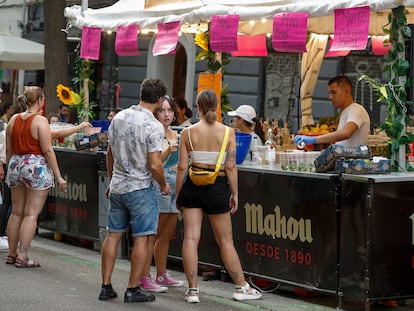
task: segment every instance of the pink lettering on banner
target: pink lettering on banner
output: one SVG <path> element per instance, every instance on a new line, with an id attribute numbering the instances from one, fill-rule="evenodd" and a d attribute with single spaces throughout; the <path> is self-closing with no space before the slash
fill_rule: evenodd
<path id="1" fill-rule="evenodd" d="M 82 30 L 81 46 L 80 53 L 80 58 L 82 58 L 94 60 L 99 60 L 100 49 L 101 35 L 101 28 L 87 27 L 83 27 Z"/>
<path id="2" fill-rule="evenodd" d="M 122 25 L 117 28 L 115 43 L 115 50 L 118 56 L 136 56 L 140 55 L 138 48 L 138 36 L 139 26 L 135 24 L 131 25 L 124 26 Z"/>
<path id="3" fill-rule="evenodd" d="M 232 57 L 243 56 L 263 56 L 267 57 L 268 53 L 266 45 L 266 35 L 249 36 L 245 35 L 238 35 L 237 42 L 238 50 L 231 52 Z"/>
<path id="4" fill-rule="evenodd" d="M 210 46 L 212 51 L 217 52 L 230 52 L 238 50 L 237 34 L 238 30 L 239 15 L 213 15 L 211 20 L 210 39 Z"/>
<path id="5" fill-rule="evenodd" d="M 158 24 L 158 31 L 154 45 L 153 50 L 153 55 L 155 56 L 162 55 L 175 54 L 175 51 L 178 40 L 178 34 L 180 27 L 180 21 L 175 21 L 177 22 L 173 22 L 162 24 Z"/>
<path id="6" fill-rule="evenodd" d="M 338 9 L 334 10 L 335 21 L 334 32 L 334 39 L 330 49 L 330 51 L 352 50 L 362 50 L 366 48 L 367 43 L 370 18 L 370 10 L 369 6 L 344 9 Z"/>
<path id="7" fill-rule="evenodd" d="M 294 13 L 284 13 L 276 14 L 273 20 L 272 43 L 273 48 L 277 51 L 284 52 L 299 53 L 306 52 L 307 27 L 308 19 L 308 13 L 304 12 L 298 12 Z"/>

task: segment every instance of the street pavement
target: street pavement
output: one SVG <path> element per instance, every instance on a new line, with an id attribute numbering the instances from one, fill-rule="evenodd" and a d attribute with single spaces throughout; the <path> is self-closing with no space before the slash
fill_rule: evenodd
<path id="1" fill-rule="evenodd" d="M 12 310 L 21 311 L 40 311 L 69 310 L 74 311 L 131 310 L 135 309 L 146 310 L 212 310 L 216 311 L 235 310 L 247 310 L 264 311 L 268 310 L 283 311 L 290 311 L 297 310 L 306 311 L 337 310 L 337 298 L 333 296 L 321 295 L 310 297 L 298 296 L 294 294 L 293 290 L 285 285 L 277 286 L 271 286 L 272 291 L 264 292 L 261 300 L 244 302 L 235 302 L 231 298 L 234 287 L 230 282 L 218 280 L 203 281 L 201 276 L 199 282 L 201 303 L 197 304 L 189 304 L 184 301 L 184 295 L 186 287 L 171 288 L 165 293 L 155 294 L 157 299 L 153 302 L 124 304 L 123 297 L 129 274 L 129 261 L 125 259 L 117 259 L 113 275 L 112 284 L 114 288 L 118 293 L 118 298 L 108 301 L 98 301 L 101 284 L 100 263 L 100 253 L 95 250 L 70 243 L 53 240 L 53 233 L 47 232 L 41 232 L 34 240 L 29 254 L 31 258 L 41 263 L 42 267 L 19 269 L 3 263 L 8 251 L 0 251 L 1 262 L 0 267 L 0 311 Z M 372 306 L 371 310 L 407 311 L 414 310 L 414 300 L 407 300 L 405 305 L 396 307 Z M 176 262 L 169 266 L 173 278 L 186 280 L 180 264 Z M 364 305 L 360 303 L 344 302 L 343 311 L 364 311 Z M 155 271 L 153 266 L 151 272 Z"/>

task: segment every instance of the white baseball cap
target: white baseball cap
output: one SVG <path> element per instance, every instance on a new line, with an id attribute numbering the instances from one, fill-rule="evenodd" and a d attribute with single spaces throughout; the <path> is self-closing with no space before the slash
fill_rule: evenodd
<path id="1" fill-rule="evenodd" d="M 250 123 L 254 123 L 253 119 L 256 117 L 256 113 L 254 108 L 252 106 L 248 105 L 242 105 L 237 108 L 237 109 L 233 111 L 229 111 L 227 114 L 230 116 L 237 116 Z"/>

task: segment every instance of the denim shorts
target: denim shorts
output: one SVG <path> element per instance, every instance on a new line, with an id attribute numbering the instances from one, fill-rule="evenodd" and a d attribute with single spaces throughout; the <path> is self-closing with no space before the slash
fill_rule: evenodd
<path id="1" fill-rule="evenodd" d="M 6 182 L 11 189 L 17 186 L 24 186 L 33 190 L 45 190 L 54 186 L 54 176 L 52 171 L 49 167 L 46 160 L 43 155 L 26 154 L 24 155 L 12 155 L 7 171 Z"/>
<path id="2" fill-rule="evenodd" d="M 151 185 L 150 187 L 123 194 L 110 194 L 109 198 L 108 221 L 107 229 L 111 232 L 126 232 L 129 227 L 132 237 L 151 235 L 156 234 L 158 223 L 158 215 L 159 213 L 154 189 Z"/>
<path id="3" fill-rule="evenodd" d="M 176 207 L 176 195 L 175 191 L 176 179 L 176 171 L 171 168 L 166 168 L 168 169 L 164 169 L 164 173 L 166 181 L 170 186 L 170 194 L 166 195 L 161 194 L 161 191 L 159 185 L 155 182 L 156 186 L 156 190 L 157 200 L 159 208 L 159 212 L 162 213 L 176 213 L 178 214 L 179 212 Z"/>

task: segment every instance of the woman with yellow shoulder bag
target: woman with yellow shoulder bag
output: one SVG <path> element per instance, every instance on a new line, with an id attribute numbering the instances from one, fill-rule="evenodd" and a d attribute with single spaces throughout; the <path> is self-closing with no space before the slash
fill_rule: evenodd
<path id="1" fill-rule="evenodd" d="M 238 179 L 236 163 L 236 143 L 234 130 L 216 121 L 216 112 L 218 101 L 215 93 L 211 90 L 202 90 L 197 97 L 197 107 L 200 120 L 195 124 L 183 130 L 180 137 L 179 157 L 176 184 L 177 208 L 183 212 L 184 218 L 184 237 L 182 250 L 184 269 L 188 283 L 188 288 L 185 295 L 185 300 L 190 303 L 199 303 L 199 290 L 197 282 L 198 272 L 198 247 L 201 235 L 202 220 L 204 213 L 208 215 L 225 267 L 236 286 L 232 297 L 236 300 L 246 300 L 257 299 L 261 298 L 261 293 L 249 286 L 244 277 L 243 272 L 237 252 L 234 246 L 231 219 L 231 215 L 238 210 Z M 205 178 L 198 178 L 195 184 L 190 177 L 186 177 L 190 165 L 189 175 L 205 175 Z"/>

